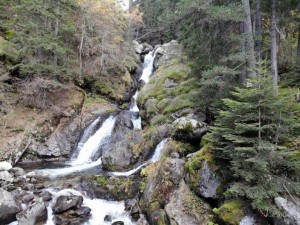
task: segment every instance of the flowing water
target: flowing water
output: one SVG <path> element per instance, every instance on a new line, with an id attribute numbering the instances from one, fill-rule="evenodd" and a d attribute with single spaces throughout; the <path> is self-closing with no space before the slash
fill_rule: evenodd
<path id="1" fill-rule="evenodd" d="M 142 75 L 141 74 L 140 80 L 142 80 L 146 83 L 150 82 L 149 81 L 149 79 L 152 74 L 154 69 L 154 65 L 153 65 L 156 54 L 156 51 L 152 50 L 154 51 L 151 51 L 146 55 L 144 59 Z M 130 111 L 132 112 L 136 112 L 136 114 L 133 114 L 131 119 L 133 124 L 134 128 L 138 129 L 142 129 L 141 120 L 141 116 L 140 118 L 139 111 L 140 111 L 137 105 L 138 90 L 136 92 L 132 98 L 131 102 Z"/>
<path id="2" fill-rule="evenodd" d="M 53 185 L 60 186 L 62 179 L 72 179 L 72 173 L 74 177 L 78 173 L 82 173 L 82 171 L 89 170 L 87 174 L 91 174 L 90 171 L 95 174 L 101 174 L 102 171 L 101 166 L 102 162 L 101 157 L 95 158 L 101 150 L 101 147 L 108 144 L 115 124 L 116 118 L 115 116 L 110 116 L 102 123 L 101 127 L 97 130 L 96 129 L 100 121 L 100 117 L 90 124 L 83 132 L 70 161 L 63 165 L 64 167 L 60 168 L 40 169 L 33 172 L 46 176 L 47 176 L 53 179 L 50 184 Z M 91 218 L 84 225 L 110 225 L 116 221 L 123 221 L 125 225 L 134 225 L 130 218 L 129 213 L 125 209 L 125 203 L 123 202 L 108 201 L 101 199 L 91 199 L 72 189 L 65 189 L 58 191 L 50 188 L 48 189 L 53 195 L 53 199 L 47 208 L 48 214 L 48 219 L 46 225 L 54 225 L 53 218 L 53 214 L 51 206 L 55 202 L 57 197 L 61 195 L 80 195 L 84 197 L 83 206 L 88 206 L 91 210 Z M 143 163 L 134 169 L 126 172 L 116 172 L 108 173 L 109 175 L 118 176 L 129 176 L 139 171 L 143 167 L 150 163 L 154 163 L 160 159 L 164 145 L 167 141 L 167 139 L 163 139 L 157 146 L 152 157 L 147 161 Z M 153 64 L 156 52 L 153 51 L 146 55 L 143 65 L 143 72 L 140 79 L 147 83 L 153 71 Z M 138 95 L 138 90 L 132 98 L 130 109 L 132 113 L 132 121 L 135 129 L 142 129 L 141 124 L 141 118 L 139 114 L 139 109 L 136 102 Z M 111 217 L 113 221 L 107 222 L 103 218 L 108 215 Z M 15 222 L 11 224 L 18 224 Z"/>

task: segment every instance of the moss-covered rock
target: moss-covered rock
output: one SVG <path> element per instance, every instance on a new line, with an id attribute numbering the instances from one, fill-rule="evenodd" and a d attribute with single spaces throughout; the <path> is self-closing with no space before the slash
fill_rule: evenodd
<path id="1" fill-rule="evenodd" d="M 201 199 L 197 197 L 194 193 L 190 191 L 188 187 L 182 180 L 179 187 L 180 188 L 173 192 L 169 202 L 166 206 L 165 209 L 172 224 L 183 225 L 190 224 L 188 225 L 209 224 L 213 219 L 213 215 L 210 206 Z"/>
<path id="2" fill-rule="evenodd" d="M 228 201 L 223 204 L 218 208 L 216 208 L 213 210 L 214 212 L 218 217 L 219 218 L 227 224 L 234 225 L 239 225 L 240 221 L 244 218 L 246 214 L 246 209 L 245 204 L 246 203 L 241 200 L 237 199 L 233 199 Z"/>
<path id="3" fill-rule="evenodd" d="M 219 167 L 216 165 L 212 155 L 211 150 L 210 144 L 207 144 L 199 151 L 193 154 L 191 158 L 187 162 L 185 166 L 187 172 L 186 179 L 189 185 L 195 193 L 205 198 L 218 198 L 222 192 L 224 187 L 223 182 L 222 176 L 220 176 L 219 171 Z"/>
<path id="4" fill-rule="evenodd" d="M 92 188 L 97 198 L 111 199 L 116 201 L 133 198 L 139 193 L 139 185 L 140 179 L 138 176 L 132 177 L 117 177 L 111 176 L 113 177 L 97 176 L 90 176 L 89 179 L 91 183 Z"/>

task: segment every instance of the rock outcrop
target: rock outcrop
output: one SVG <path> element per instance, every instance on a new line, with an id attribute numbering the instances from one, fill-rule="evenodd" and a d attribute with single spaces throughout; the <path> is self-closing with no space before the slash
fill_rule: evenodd
<path id="1" fill-rule="evenodd" d="M 285 212 L 286 216 L 284 219 L 279 219 L 275 221 L 275 224 L 278 225 L 300 225 L 300 210 L 299 208 L 300 204 L 300 200 L 296 198 L 297 202 L 292 202 L 296 200 L 291 201 L 282 197 L 276 197 L 275 200 L 276 205 Z"/>
<path id="2" fill-rule="evenodd" d="M 1 188 L 0 189 L 0 219 L 1 223 L 6 224 L 7 224 L 16 220 L 16 215 L 21 211 L 21 207 L 19 205 L 15 200 L 15 198 L 12 194 Z"/>

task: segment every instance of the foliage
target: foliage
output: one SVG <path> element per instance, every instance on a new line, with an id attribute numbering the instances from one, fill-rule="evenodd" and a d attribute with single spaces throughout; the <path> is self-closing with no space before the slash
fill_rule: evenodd
<path id="1" fill-rule="evenodd" d="M 227 162 L 232 175 L 233 183 L 229 189 L 224 193 L 228 196 L 240 197 L 251 200 L 251 204 L 253 208 L 272 216 L 280 216 L 282 212 L 273 205 L 273 198 L 288 192 L 291 194 L 299 193 L 300 190 L 296 178 L 299 171 L 299 158 L 295 157 L 295 151 L 288 149 L 284 146 L 295 133 L 299 126 L 298 118 L 290 111 L 289 100 L 277 98 L 274 93 L 271 79 L 265 68 L 260 68 L 257 72 L 258 76 L 248 80 L 248 87 L 236 88 L 231 97 L 223 100 L 225 108 L 220 111 L 210 134 L 210 140 L 212 144 L 214 157 L 220 160 Z"/>

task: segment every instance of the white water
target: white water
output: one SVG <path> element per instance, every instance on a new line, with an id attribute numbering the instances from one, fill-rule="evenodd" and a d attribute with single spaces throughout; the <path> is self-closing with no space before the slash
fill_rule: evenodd
<path id="1" fill-rule="evenodd" d="M 71 160 L 75 160 L 78 156 L 78 154 L 88 139 L 92 134 L 93 130 L 94 132 L 95 127 L 98 123 L 100 119 L 100 117 L 98 118 L 91 123 L 87 128 L 85 128 L 83 133 L 82 136 L 81 136 L 76 148 L 73 155 L 72 154 Z"/>
<path id="2" fill-rule="evenodd" d="M 139 108 L 138 108 L 136 100 L 137 100 L 138 92 L 139 91 L 136 91 L 132 98 L 132 103 L 130 107 L 130 111 L 133 112 L 139 112 Z"/>
<path id="3" fill-rule="evenodd" d="M 111 116 L 106 119 L 97 132 L 86 141 L 78 155 L 77 159 L 71 162 L 71 165 L 75 166 L 90 163 L 92 162 L 92 158 L 94 155 L 99 149 L 105 140 L 107 138 L 110 136 L 114 127 L 115 121 L 115 117 Z"/>
<path id="4" fill-rule="evenodd" d="M 93 157 L 104 143 L 111 134 L 114 127 L 115 121 L 115 117 L 111 116 L 105 120 L 101 126 L 94 135 L 93 135 L 85 142 L 81 148 L 77 158 L 69 163 L 71 166 L 69 167 L 53 169 L 48 169 L 34 170 L 39 175 L 45 176 L 53 178 L 60 176 L 64 176 L 76 172 L 82 171 L 93 168 L 102 164 L 101 158 L 93 162 Z M 94 126 L 100 121 L 97 118 L 87 129 L 83 135 L 90 135 Z M 80 138 L 83 139 L 83 137 Z"/>
<path id="5" fill-rule="evenodd" d="M 129 176 L 137 172 L 142 168 L 147 165 L 151 163 L 154 163 L 160 160 L 161 157 L 163 152 L 162 151 L 165 145 L 168 140 L 169 139 L 163 139 L 156 147 L 153 155 L 150 160 L 149 160 L 145 162 L 139 166 L 129 171 L 125 172 L 112 172 L 111 174 L 115 176 Z"/>
<path id="6" fill-rule="evenodd" d="M 142 80 L 146 83 L 150 82 L 149 81 L 149 79 L 153 72 L 154 67 L 153 65 L 156 54 L 156 52 L 154 51 L 149 52 L 146 56 L 145 55 L 143 66 L 144 70 L 143 68 L 142 77 L 141 75 L 140 80 Z"/>
<path id="7" fill-rule="evenodd" d="M 142 80 L 146 83 L 150 82 L 149 81 L 149 79 L 153 72 L 154 67 L 153 65 L 156 54 L 156 51 L 151 51 L 144 57 L 143 69 L 142 76 L 141 74 L 140 80 Z M 136 92 L 132 98 L 132 103 L 130 107 L 130 111 L 133 112 L 139 112 L 139 109 L 137 105 L 137 101 L 138 91 L 136 91 Z M 131 120 L 133 124 L 134 128 L 138 129 L 142 129 L 141 120 L 141 118 L 142 117 L 133 115 L 131 119 Z"/>
<path id="8" fill-rule="evenodd" d="M 53 199 L 51 203 L 47 208 L 48 214 L 48 219 L 45 225 L 54 225 L 53 218 L 52 206 L 55 202 L 57 197 L 61 195 L 78 195 L 83 196 L 83 206 L 89 207 L 91 210 L 91 218 L 86 222 L 82 225 L 110 225 L 114 222 L 119 221 L 123 221 L 125 225 L 135 225 L 130 219 L 129 213 L 125 211 L 125 205 L 123 201 L 119 202 L 113 201 L 108 201 L 100 199 L 91 199 L 84 196 L 79 192 L 75 190 L 71 189 L 65 189 L 58 192 L 56 192 L 49 190 L 53 195 Z M 113 221 L 110 222 L 103 221 L 106 215 L 110 215 Z"/>
<path id="9" fill-rule="evenodd" d="M 98 160 L 90 163 L 78 165 L 76 165 L 69 167 L 54 169 L 47 169 L 35 170 L 36 174 L 52 178 L 68 175 L 77 172 L 87 170 L 93 168 L 102 164 L 102 161 L 100 157 Z"/>

